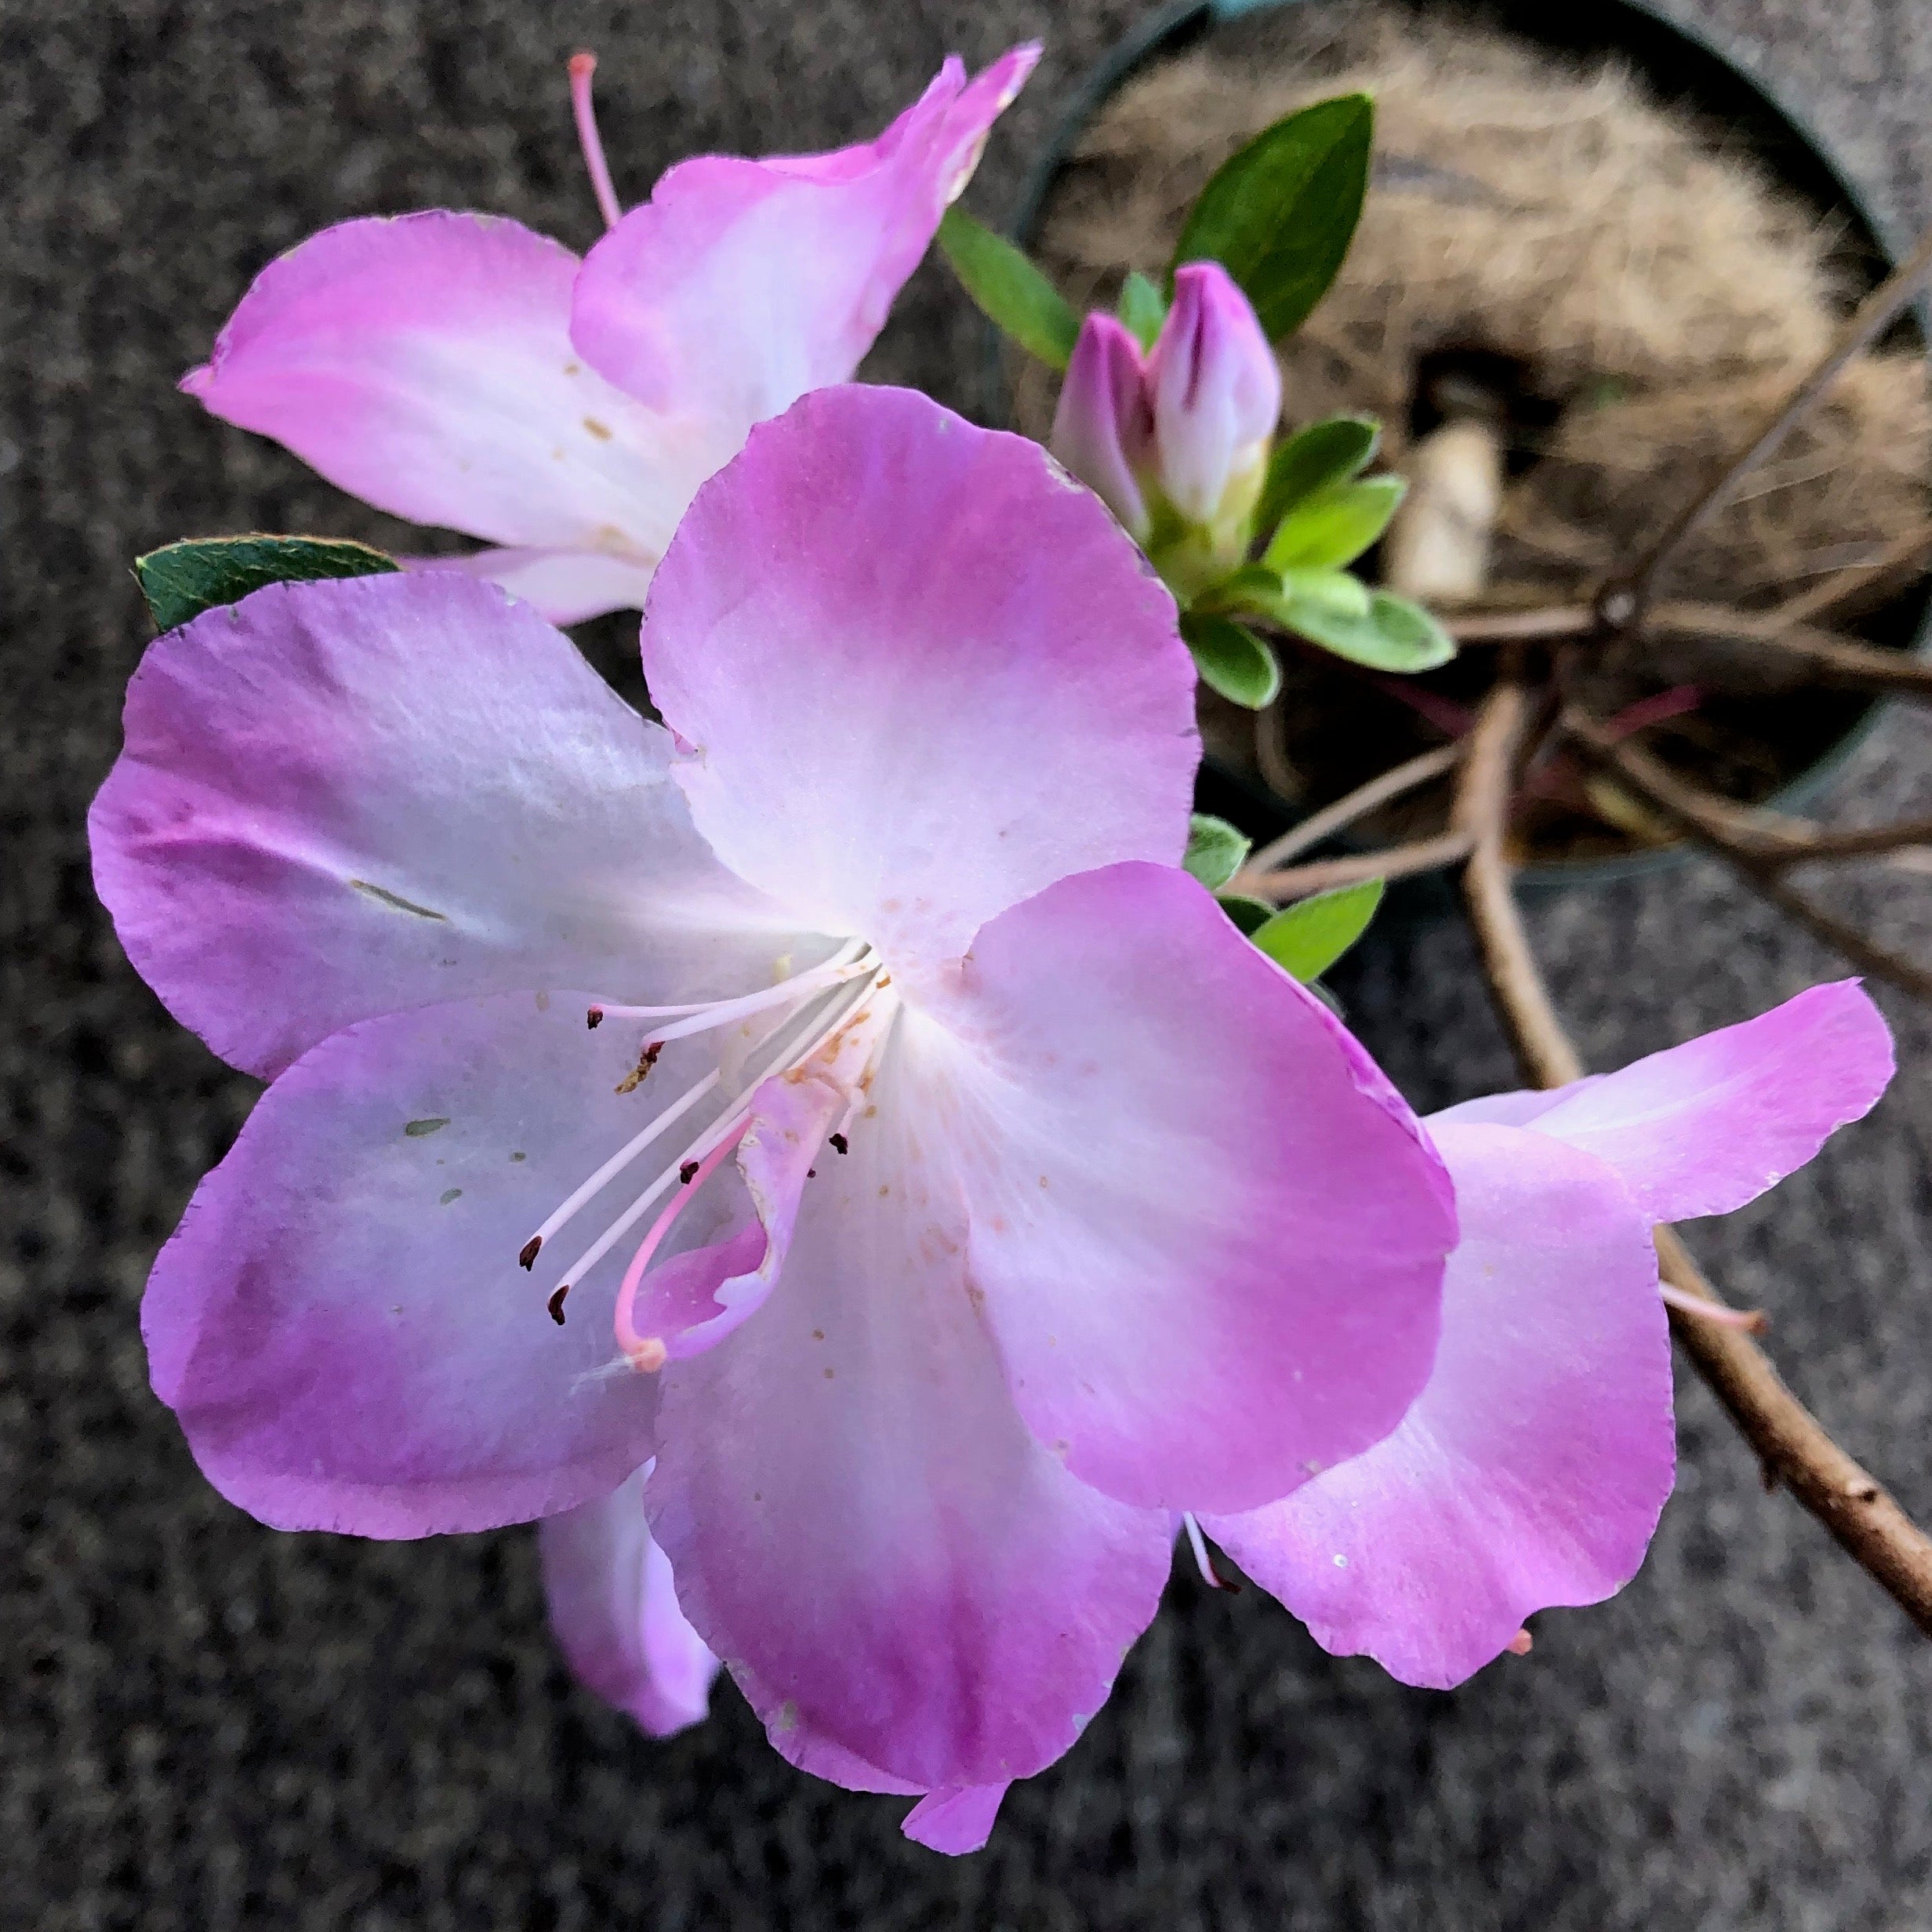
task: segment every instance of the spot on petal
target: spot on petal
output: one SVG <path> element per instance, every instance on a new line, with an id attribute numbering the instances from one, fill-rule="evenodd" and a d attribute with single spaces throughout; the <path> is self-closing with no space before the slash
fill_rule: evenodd
<path id="1" fill-rule="evenodd" d="M 450 1124 L 449 1116 L 412 1120 L 406 1123 L 404 1131 L 410 1138 L 423 1138 L 434 1133 Z"/>
<path id="2" fill-rule="evenodd" d="M 358 878 L 350 878 L 347 881 L 351 888 L 394 909 L 423 919 L 448 924 L 448 916 L 439 911 L 419 905 L 377 884 Z"/>
<path id="3" fill-rule="evenodd" d="M 445 1191 L 439 1197 L 439 1204 L 447 1205 L 459 1197 L 464 1190 L 459 1188 L 451 1188 Z"/>

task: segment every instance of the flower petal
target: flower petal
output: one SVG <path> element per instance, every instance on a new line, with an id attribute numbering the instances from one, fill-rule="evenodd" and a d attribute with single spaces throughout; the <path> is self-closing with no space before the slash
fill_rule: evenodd
<path id="1" fill-rule="evenodd" d="M 670 1563 L 648 1533 L 642 1498 L 645 1472 L 641 1469 L 608 1495 L 544 1520 L 538 1527 L 543 1579 L 552 1629 L 572 1669 L 588 1688 L 656 1737 L 666 1737 L 704 1720 L 718 1663 L 679 1610 Z"/>
<path id="2" fill-rule="evenodd" d="M 1857 981 L 1850 980 L 1814 987 L 1767 1013 L 1547 1095 L 1532 1117 L 1535 1130 L 1589 1151 L 1615 1168 L 1653 1222 L 1726 1213 L 1746 1204 L 1811 1159 L 1835 1130 L 1871 1110 L 1895 1070 L 1895 1056 L 1887 1025 Z M 1436 1120 L 1468 1119 L 1469 1110 L 1454 1108 Z"/>
<path id="3" fill-rule="evenodd" d="M 906 1837 L 939 1852 L 956 1856 L 979 1850 L 986 1843 L 1008 1785 L 1004 1783 L 952 1788 L 929 1792 L 906 1816 L 902 1828 Z"/>
<path id="4" fill-rule="evenodd" d="M 1198 743 L 1193 723 L 1194 672 L 1168 595 L 1105 508 L 1025 439 L 976 429 L 911 391 L 853 387 L 817 391 L 754 434 L 746 452 L 701 492 L 652 585 L 642 641 L 646 679 L 667 723 L 694 749 L 677 769 L 698 826 L 726 864 L 818 926 L 866 935 L 903 979 L 957 958 L 984 920 L 1067 873 L 1134 857 L 1178 863 L 1185 848 Z"/>
<path id="5" fill-rule="evenodd" d="M 925 1127 L 893 1071 L 903 1030 L 887 1050 L 870 1117 L 854 1124 L 849 1156 L 823 1161 L 808 1189 L 780 1287 L 754 1319 L 706 1354 L 666 1367 L 658 1463 L 645 1494 L 654 1533 L 670 1556 L 687 1614 L 739 1681 L 782 1753 L 819 1775 L 877 1789 L 876 1773 L 920 1792 L 1026 1776 L 1065 1752 L 1104 1699 L 1126 1648 L 1154 1614 L 1169 1567 L 1168 1520 L 1089 1491 L 1030 1437 L 1012 1408 L 993 1349 L 968 1298 L 963 1218 L 925 1159 Z"/>
<path id="6" fill-rule="evenodd" d="M 721 868 L 693 830 L 682 794 L 668 779 L 669 739 L 619 701 L 565 638 L 494 586 L 444 571 L 270 587 L 156 641 L 129 688 L 125 749 L 89 814 L 96 882 L 132 961 L 177 1016 L 234 1064 L 271 1075 L 339 1027 L 375 1014 L 474 993 L 557 982 L 586 983 L 605 998 L 673 1000 L 768 985 L 788 921 Z"/>
<path id="7" fill-rule="evenodd" d="M 1272 1499 L 1388 1433 L 1422 1386 L 1435 1351 L 1443 1260 L 1455 1236 L 1450 1182 L 1411 1114 L 1322 1004 L 1244 941 L 1204 888 L 1178 870 L 1132 863 L 1063 881 L 992 922 L 974 941 L 954 1001 L 932 1006 L 931 1068 L 920 1073 L 959 1166 L 971 1214 L 970 1269 L 1022 1414 L 1074 1475 L 1116 1497 L 1160 1509 L 1245 1509 Z"/>
<path id="8" fill-rule="evenodd" d="M 330 1529 L 386 1538 L 479 1529 L 549 1514 L 605 1495 L 650 1456 L 657 1382 L 612 1364 L 616 1262 L 575 1284 L 564 1327 L 546 1315 L 543 1281 L 518 1266 L 519 1249 L 554 1206 L 641 1126 L 640 1101 L 612 1091 L 634 1061 L 636 1044 L 616 1026 L 585 1032 L 585 993 L 557 989 L 461 1001 L 374 1019 L 332 1036 L 297 1062 L 263 1095 L 227 1158 L 205 1178 L 151 1275 L 141 1317 L 155 1393 L 176 1411 L 201 1468 L 221 1493 L 273 1527 Z M 675 1085 L 703 1063 L 700 1042 L 668 1048 L 656 1078 Z"/>
<path id="9" fill-rule="evenodd" d="M 649 203 L 630 211 L 590 252 L 576 286 L 572 336 L 583 356 L 619 387 L 659 410 L 699 411 L 731 452 L 754 423 L 781 412 L 808 390 L 848 380 L 884 322 L 893 299 L 925 252 L 946 208 L 969 180 L 989 127 L 1016 94 L 1039 55 L 1037 46 L 1020 46 L 968 85 L 960 62 L 950 59 L 922 97 L 876 140 L 825 154 L 764 159 L 706 155 L 679 164 L 659 180 Z"/>
<path id="10" fill-rule="evenodd" d="M 646 565 L 660 554 L 692 489 L 736 445 L 714 447 L 700 424 L 647 411 L 589 367 L 569 340 L 569 312 L 579 260 L 561 245 L 503 218 L 435 210 L 397 218 L 354 220 L 324 231 L 267 266 L 221 332 L 209 363 L 189 372 L 181 387 L 221 419 L 280 441 L 333 483 L 391 513 L 507 544 L 613 550 Z"/>
<path id="11" fill-rule="evenodd" d="M 565 549 L 496 548 L 458 556 L 405 557 L 398 559 L 409 571 L 456 570 L 492 581 L 533 607 L 553 625 L 571 625 L 617 609 L 641 609 L 654 566 L 601 553 Z"/>
<path id="12" fill-rule="evenodd" d="M 1055 457 L 1099 494 L 1125 528 L 1138 539 L 1146 539 L 1151 525 L 1135 470 L 1146 462 L 1153 440 L 1153 419 L 1139 346 L 1124 324 L 1098 310 L 1087 315 L 1077 340 L 1056 409 L 1050 445 Z"/>
<path id="13" fill-rule="evenodd" d="M 1247 1514 L 1204 1517 L 1203 1525 L 1255 1580 L 1280 1599 L 1332 1653 L 1370 1654 L 1404 1683 L 1447 1689 L 1502 1654 L 1529 1614 L 1549 1606 L 1594 1603 L 1615 1592 L 1638 1568 L 1674 1479 L 1674 1438 L 1669 1339 L 1647 1219 L 1611 1168 L 1590 1155 L 1538 1133 L 1505 1127 L 1451 1124 L 1436 1135 L 1454 1181 L 1463 1232 L 1445 1280 L 1440 1347 L 1427 1387 L 1393 1434 L 1276 1503 Z"/>

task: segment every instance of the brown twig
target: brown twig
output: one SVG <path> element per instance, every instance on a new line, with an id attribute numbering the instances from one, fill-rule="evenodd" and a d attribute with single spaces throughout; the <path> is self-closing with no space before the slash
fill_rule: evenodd
<path id="1" fill-rule="evenodd" d="M 1261 872 L 1244 868 L 1225 888 L 1229 893 L 1251 896 L 1284 904 L 1324 892 L 1375 878 L 1392 879 L 1445 868 L 1459 862 L 1469 854 L 1469 841 L 1463 833 L 1451 830 L 1428 838 L 1364 855 L 1318 862 L 1296 867 Z"/>
<path id="2" fill-rule="evenodd" d="M 1779 625 L 1813 623 L 1826 614 L 1860 602 L 1867 593 L 1894 576 L 1916 574 L 1919 567 L 1932 557 L 1932 525 L 1928 524 L 1897 539 L 1868 562 L 1836 571 L 1809 590 L 1787 600 L 1770 613 L 1772 621 Z"/>
<path id="3" fill-rule="evenodd" d="M 1734 640 L 1785 658 L 1803 668 L 1810 683 L 1855 690 L 1880 692 L 1932 703 L 1932 666 L 1905 652 L 1866 645 L 1828 631 L 1784 620 L 1778 613 L 1755 613 L 1703 603 L 1672 602 L 1651 612 L 1643 628 L 1665 638 L 1719 637 Z"/>
<path id="4" fill-rule="evenodd" d="M 1585 635 L 1599 627 L 1595 610 L 1584 606 L 1560 605 L 1539 608 L 1514 610 L 1476 610 L 1441 617 L 1443 626 L 1458 644 L 1499 644 L 1566 639 Z"/>
<path id="5" fill-rule="evenodd" d="M 1276 868 L 1375 810 L 1453 769 L 1464 755 L 1462 740 L 1422 754 L 1380 775 L 1295 826 L 1254 853 L 1247 862 L 1248 870 L 1258 873 Z"/>
<path id="6" fill-rule="evenodd" d="M 1623 628 L 1643 615 L 1665 574 L 1688 540 L 1731 500 L 1742 481 L 1780 445 L 1850 364 L 1889 328 L 1932 278 L 1932 233 L 1928 233 L 1905 262 L 1862 302 L 1830 347 L 1720 475 L 1678 514 L 1626 574 L 1607 587 L 1598 600 L 1598 610 L 1614 627 Z"/>
<path id="7" fill-rule="evenodd" d="M 1756 1451 L 1769 1480 L 1784 1482 L 1848 1553 L 1892 1596 L 1923 1632 L 1932 1636 L 1932 1543 L 1858 1464 L 1845 1453 L 1786 1387 L 1765 1354 L 1739 1329 L 1672 1309 L 1671 1326 L 1687 1354 Z M 1540 1087 L 1559 1086 L 1581 1076 L 1583 1066 L 1558 1018 L 1533 956 L 1515 902 L 1505 841 L 1513 772 L 1531 707 L 1521 685 L 1507 678 L 1494 686 L 1478 719 L 1455 802 L 1454 821 L 1473 841 L 1463 881 L 1465 901 L 1499 1016 L 1528 1077 Z M 1685 1293 L 1723 1305 L 1670 1228 L 1661 1227 L 1656 1233 L 1661 1274 Z"/>
<path id="8" fill-rule="evenodd" d="M 1742 808 L 1716 799 L 1677 777 L 1654 757 L 1635 746 L 1615 741 L 1596 721 L 1572 706 L 1562 714 L 1563 735 L 1585 757 L 1613 772 L 1622 783 L 1727 862 L 1753 890 L 1861 970 L 1923 1001 L 1932 1002 L 1932 974 L 1828 914 L 1784 882 L 1781 871 L 1806 854 L 1787 850 L 1769 855 L 1738 830 Z"/>

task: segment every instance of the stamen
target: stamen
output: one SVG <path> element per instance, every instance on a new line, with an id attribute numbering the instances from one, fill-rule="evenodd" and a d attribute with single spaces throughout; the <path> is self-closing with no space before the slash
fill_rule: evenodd
<path id="1" fill-rule="evenodd" d="M 569 1291 L 569 1284 L 565 1282 L 547 1299 L 547 1306 L 552 1320 L 560 1327 L 565 1324 L 564 1302 Z"/>
<path id="2" fill-rule="evenodd" d="M 637 1250 L 620 1285 L 614 1318 L 615 1335 L 620 1350 L 634 1367 L 651 1373 L 662 1367 L 668 1356 L 664 1342 L 659 1338 L 639 1336 L 634 1324 L 635 1296 L 652 1257 L 697 1189 L 734 1150 L 751 1124 L 749 1110 L 703 1159 L 689 1186 L 665 1209 Z"/>
<path id="3" fill-rule="evenodd" d="M 1214 1567 L 1202 1532 L 1193 1513 L 1183 1512 L 1182 1518 L 1193 1553 L 1203 1580 L 1211 1589 L 1239 1594 L 1239 1586 L 1231 1580 L 1220 1576 Z"/>
<path id="4" fill-rule="evenodd" d="M 519 1261 L 526 1269 L 532 1268 L 543 1243 L 571 1219 L 578 1211 L 649 1145 L 654 1138 L 684 1116 L 696 1103 L 720 1084 L 721 1075 L 714 1070 L 656 1117 L 597 1169 L 546 1219 L 519 1254 Z"/>
<path id="5" fill-rule="evenodd" d="M 1533 1648 L 1533 1638 L 1528 1629 L 1521 1627 L 1505 1647 L 1508 1654 L 1520 1657 L 1530 1655 Z"/>
<path id="6" fill-rule="evenodd" d="M 663 1005 L 634 1005 L 602 1000 L 590 1008 L 586 1022 L 594 1028 L 608 1015 L 633 1019 L 675 1019 L 709 1012 L 728 1002 L 709 1000 Z M 778 982 L 797 989 L 808 986 L 815 978 L 860 958 L 871 950 L 863 939 L 852 939 L 821 965 Z"/>
<path id="7" fill-rule="evenodd" d="M 776 1006 L 788 1005 L 876 970 L 877 960 L 865 957 L 854 961 L 832 963 L 797 975 L 759 993 L 684 1010 L 690 1015 L 652 1033 L 650 1044 L 657 1048 L 724 1026 Z M 601 1010 L 607 1018 L 655 1018 L 663 1016 L 663 1010 L 605 1004 Z"/>
<path id="8" fill-rule="evenodd" d="M 824 1044 L 863 1002 L 871 989 L 865 986 L 856 997 L 834 1005 L 828 1018 L 825 1008 L 773 1056 L 759 1073 L 748 1081 L 743 1098 L 685 1151 L 685 1158 L 703 1158 L 717 1145 L 717 1138 L 749 1118 L 750 1096 L 763 1080 L 787 1066 L 803 1063 Z M 565 1287 L 581 1280 L 623 1238 L 675 1179 L 682 1162 L 666 1168 L 583 1255 L 565 1273 Z"/>
<path id="9" fill-rule="evenodd" d="M 597 63 L 594 53 L 582 50 L 571 56 L 568 70 L 573 111 L 580 144 L 597 203 L 608 228 L 614 228 L 621 220 L 623 212 L 604 154 L 592 101 L 592 78 Z"/>
<path id="10" fill-rule="evenodd" d="M 834 1132 L 829 1136 L 829 1142 L 838 1153 L 843 1156 L 849 1153 L 849 1144 L 846 1135 L 842 1132 Z"/>
<path id="11" fill-rule="evenodd" d="M 1720 1326 L 1754 1334 L 1763 1332 L 1770 1325 L 1768 1318 L 1762 1310 L 1739 1309 L 1680 1290 L 1667 1282 L 1659 1282 L 1660 1293 L 1666 1306 L 1683 1313 Z"/>

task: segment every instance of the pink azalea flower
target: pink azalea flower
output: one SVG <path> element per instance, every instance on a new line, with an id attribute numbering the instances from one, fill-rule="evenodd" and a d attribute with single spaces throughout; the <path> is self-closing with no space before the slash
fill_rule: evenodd
<path id="1" fill-rule="evenodd" d="M 1017 46 L 969 83 L 956 58 L 876 141 L 815 155 L 691 158 L 665 173 L 647 203 L 620 216 L 589 111 L 587 64 L 575 68 L 579 124 L 611 231 L 583 259 L 505 218 L 440 211 L 348 222 L 318 234 L 263 270 L 184 389 L 223 419 L 278 439 L 338 486 L 411 521 L 459 529 L 496 547 L 461 561 L 564 623 L 641 603 L 652 571 L 697 487 L 743 446 L 749 430 L 813 388 L 849 380 L 975 165 L 992 123 L 1020 90 L 1040 49 Z"/>
<path id="2" fill-rule="evenodd" d="M 1137 540 L 1148 541 L 1163 507 L 1185 524 L 1210 531 L 1217 543 L 1242 538 L 1262 483 L 1283 399 L 1278 366 L 1251 303 L 1218 263 L 1189 263 L 1175 273 L 1174 301 L 1151 353 L 1144 358 L 1133 335 L 1116 318 L 1096 310 L 1085 318 L 1062 386 L 1050 444 L 1056 456 L 1099 494 Z"/>
<path id="3" fill-rule="evenodd" d="M 1445 1280 L 1441 1345 L 1429 1384 L 1394 1433 L 1266 1509 L 1204 1520 L 1204 1527 L 1332 1652 L 1371 1654 L 1403 1682 L 1447 1689 L 1511 1647 L 1526 1616 L 1549 1606 L 1592 1604 L 1615 1593 L 1637 1571 L 1675 1476 L 1672 1375 L 1651 1227 L 1740 1208 L 1810 1159 L 1832 1131 L 1875 1105 L 1894 1069 L 1888 1030 L 1856 982 L 1816 987 L 1763 1016 L 1556 1091 L 1498 1095 L 1451 1108 L 1427 1123 L 1454 1180 L 1462 1233 Z"/>
<path id="4" fill-rule="evenodd" d="M 1003 1790 L 1071 1745 L 1162 1593 L 1176 1512 L 1253 1509 L 1393 1429 L 1429 1376 L 1454 1213 L 1447 1178 L 1417 1121 L 1327 1010 L 1247 943 L 1181 869 L 1197 757 L 1193 671 L 1170 597 L 1105 510 L 1024 440 L 977 430 L 906 391 L 839 387 L 805 396 L 699 492 L 652 583 L 642 655 L 667 730 L 632 714 L 532 609 L 459 572 L 271 587 L 156 641 L 129 688 L 125 750 L 92 812 L 97 884 L 138 968 L 216 1051 L 274 1083 L 157 1262 L 142 1314 L 154 1382 L 221 1492 L 272 1525 L 407 1537 L 606 1508 L 654 1456 L 642 1500 L 682 1609 L 795 1764 L 852 1787 L 927 1794 L 907 1829 L 946 1850 L 982 1839 Z M 550 1531 L 554 1598 L 579 1667 L 653 1721 L 648 1552 L 597 1515 Z"/>

